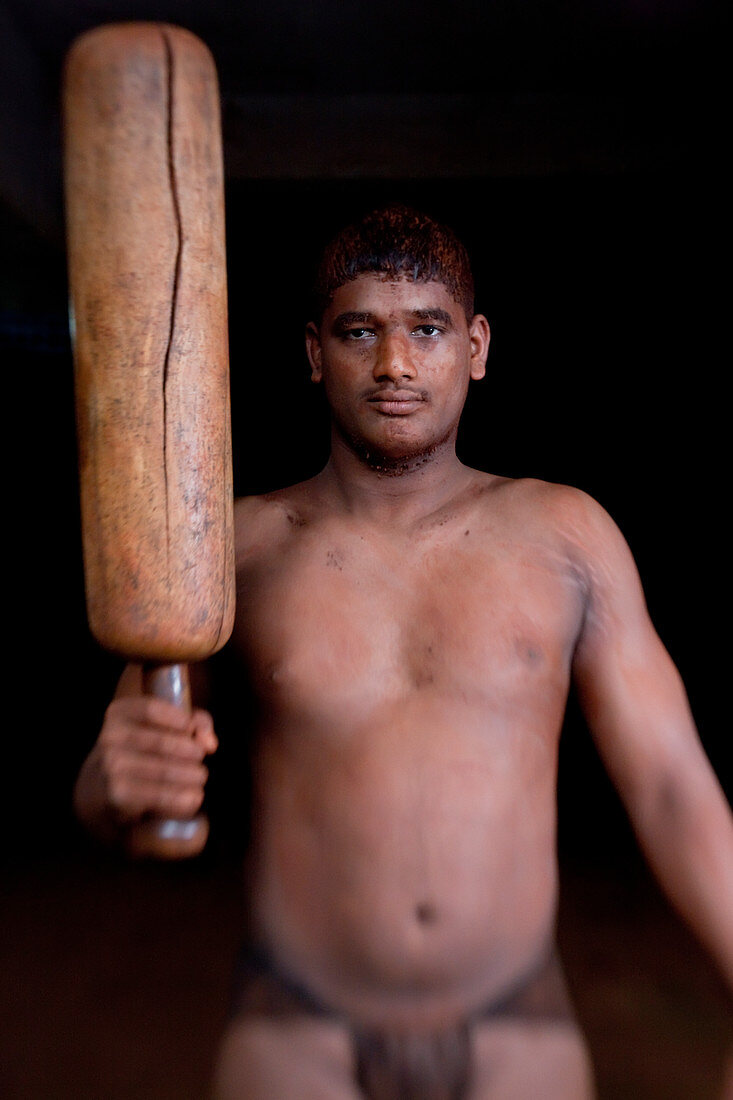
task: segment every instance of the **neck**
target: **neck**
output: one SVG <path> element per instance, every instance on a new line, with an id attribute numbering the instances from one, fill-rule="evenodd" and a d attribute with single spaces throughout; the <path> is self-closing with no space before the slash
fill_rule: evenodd
<path id="1" fill-rule="evenodd" d="M 425 453 L 400 460 L 386 460 L 359 454 L 334 432 L 329 461 L 320 476 L 324 487 L 349 512 L 374 519 L 403 523 L 423 517 L 447 502 L 471 478 L 471 471 L 460 462 L 455 451 L 455 435 Z"/>

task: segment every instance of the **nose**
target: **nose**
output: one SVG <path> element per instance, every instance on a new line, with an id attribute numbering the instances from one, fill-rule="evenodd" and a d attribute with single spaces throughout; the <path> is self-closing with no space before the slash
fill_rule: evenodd
<path id="1" fill-rule="evenodd" d="M 380 341 L 373 373 L 375 381 L 387 380 L 395 382 L 416 377 L 417 371 L 410 346 L 408 340 L 400 334 L 385 334 Z"/>

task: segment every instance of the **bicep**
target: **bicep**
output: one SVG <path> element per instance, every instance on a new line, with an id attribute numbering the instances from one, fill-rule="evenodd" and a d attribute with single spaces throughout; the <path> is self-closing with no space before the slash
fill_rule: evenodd
<path id="1" fill-rule="evenodd" d="M 699 741 L 681 676 L 649 620 L 630 627 L 623 625 L 614 637 L 610 632 L 602 637 L 581 638 L 574 664 L 574 675 L 578 697 L 590 731 L 609 774 L 623 797 L 637 799 L 649 794 L 655 785 L 668 783 L 668 777 L 679 775 L 700 755 Z"/>
<path id="2" fill-rule="evenodd" d="M 588 539 L 587 608 L 574 659 L 573 670 L 578 697 L 591 733 L 610 776 L 629 808 L 649 801 L 685 775 L 693 775 L 705 762 L 682 681 L 677 669 L 651 622 L 636 566 L 626 542 L 610 520 L 604 520 L 594 540 Z"/>

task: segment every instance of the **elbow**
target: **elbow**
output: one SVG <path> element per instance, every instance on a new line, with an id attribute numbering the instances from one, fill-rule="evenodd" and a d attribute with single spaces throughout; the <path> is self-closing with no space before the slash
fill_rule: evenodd
<path id="1" fill-rule="evenodd" d="M 706 850 L 710 835 L 729 833 L 731 828 L 730 810 L 726 804 L 711 768 L 702 766 L 695 770 L 678 767 L 663 770 L 645 784 L 645 790 L 637 795 L 636 811 L 632 816 L 641 840 L 663 847 L 671 858 L 687 850 Z"/>

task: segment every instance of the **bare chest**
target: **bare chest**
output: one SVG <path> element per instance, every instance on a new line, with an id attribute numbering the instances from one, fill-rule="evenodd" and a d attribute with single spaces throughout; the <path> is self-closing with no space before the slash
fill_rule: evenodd
<path id="1" fill-rule="evenodd" d="M 305 540 L 240 575 L 235 642 L 247 660 L 257 692 L 271 706 L 292 707 L 337 722 L 340 714 L 370 713 L 380 706 L 422 696 L 452 700 L 492 700 L 494 705 L 509 704 L 519 696 L 566 691 L 572 652 L 582 616 L 582 602 L 571 572 L 542 549 L 505 543 L 490 546 L 469 537 L 411 545 L 368 544 L 364 539 Z"/>

